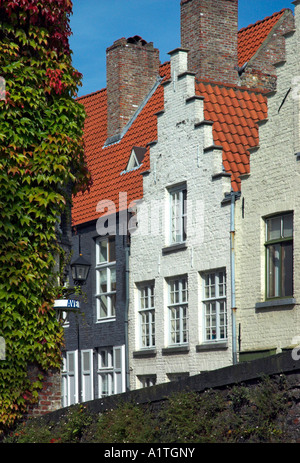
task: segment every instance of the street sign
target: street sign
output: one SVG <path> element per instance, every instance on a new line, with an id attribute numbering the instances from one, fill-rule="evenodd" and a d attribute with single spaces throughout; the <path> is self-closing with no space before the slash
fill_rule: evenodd
<path id="1" fill-rule="evenodd" d="M 81 308 L 80 307 L 80 303 L 78 300 L 68 299 L 59 299 L 54 301 L 54 308 L 57 309 L 72 310 Z"/>

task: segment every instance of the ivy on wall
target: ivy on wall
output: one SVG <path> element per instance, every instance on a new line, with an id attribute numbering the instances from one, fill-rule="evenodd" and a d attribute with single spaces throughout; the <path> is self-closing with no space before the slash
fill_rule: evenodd
<path id="1" fill-rule="evenodd" d="M 57 237 L 57 223 L 65 208 L 70 205 L 71 195 L 87 188 L 90 181 L 84 158 L 83 131 L 85 116 L 84 109 L 74 98 L 81 83 L 81 75 L 73 68 L 68 40 L 70 35 L 69 20 L 72 10 L 72 2 L 68 0 L 0 0 L 0 76 L 6 80 L 6 96 L 0 102 L 0 335 L 5 339 L 5 360 L 0 360 L 0 432 L 9 427 L 26 412 L 28 406 L 37 399 L 40 382 L 29 382 L 27 365 L 36 364 L 43 370 L 60 367 L 62 338 L 62 329 L 57 322 L 53 304 L 56 295 L 55 256 L 62 253 Z"/>

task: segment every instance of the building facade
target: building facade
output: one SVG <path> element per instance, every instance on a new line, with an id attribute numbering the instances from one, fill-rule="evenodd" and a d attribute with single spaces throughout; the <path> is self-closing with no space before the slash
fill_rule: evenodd
<path id="1" fill-rule="evenodd" d="M 240 328 L 240 359 L 245 360 L 265 355 L 277 353 L 299 343 L 299 235 L 299 145 L 299 59 L 300 17 L 299 2 L 293 2 L 295 6 L 295 30 L 285 36 L 285 60 L 277 63 L 277 90 L 268 95 L 268 117 L 259 124 L 259 147 L 251 151 L 251 174 L 242 177 L 241 199 L 237 205 L 236 214 L 237 231 L 236 235 L 238 324 Z"/>
<path id="2" fill-rule="evenodd" d="M 230 200 L 222 204 L 226 194 L 230 197 L 231 185 L 231 176 L 223 172 L 222 149 L 214 146 L 211 124 L 204 120 L 204 98 L 195 95 L 195 76 L 187 71 L 187 50 L 178 49 L 171 53 L 171 79 L 164 84 L 164 111 L 158 115 L 158 141 L 150 147 L 150 170 L 143 174 L 143 199 L 137 206 L 137 228 L 131 235 L 130 257 L 129 342 L 131 387 L 135 388 L 150 384 L 160 383 L 232 363 L 230 270 Z"/>
<path id="3" fill-rule="evenodd" d="M 86 158 L 93 182 L 89 191 L 75 198 L 72 211 L 74 259 L 81 253 L 92 265 L 81 302 L 80 314 L 71 314 L 65 328 L 64 368 L 62 372 L 63 390 L 63 405 L 99 398 L 134 388 L 148 386 L 232 364 L 239 360 L 239 328 L 248 322 L 241 322 L 243 287 L 250 283 L 241 267 L 246 256 L 242 253 L 236 254 L 236 238 L 241 243 L 246 232 L 245 212 L 252 190 L 241 192 L 241 180 L 250 173 L 250 154 L 259 157 L 253 149 L 260 144 L 259 136 L 268 114 L 267 105 L 274 97 L 266 98 L 266 92 L 276 87 L 282 68 L 273 65 L 285 56 L 285 34 L 295 28 L 292 11 L 286 9 L 238 32 L 238 0 L 181 0 L 181 46 L 170 53 L 170 62 L 160 64 L 158 50 L 138 36 L 117 40 L 107 51 L 107 88 L 78 99 L 87 111 L 85 130 Z M 253 333 L 253 343 L 242 344 L 242 350 L 257 345 Z M 253 176 L 251 159 L 251 177 L 242 183 L 249 186 Z"/>

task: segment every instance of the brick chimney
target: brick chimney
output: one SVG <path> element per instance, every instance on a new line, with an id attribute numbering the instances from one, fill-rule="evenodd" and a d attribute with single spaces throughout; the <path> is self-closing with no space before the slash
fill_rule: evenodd
<path id="1" fill-rule="evenodd" d="M 114 42 L 112 46 L 108 48 L 106 52 L 107 60 L 107 115 L 107 134 L 109 141 L 117 141 L 124 128 L 155 84 L 159 74 L 159 50 L 154 48 L 152 42 L 148 43 L 138 36 L 127 38 L 122 38 Z"/>
<path id="2" fill-rule="evenodd" d="M 181 46 L 189 50 L 188 62 L 189 70 L 195 72 L 198 79 L 209 79 L 213 81 L 233 84 L 237 84 L 238 80 L 238 73 L 236 68 L 238 64 L 238 0 L 181 0 Z"/>

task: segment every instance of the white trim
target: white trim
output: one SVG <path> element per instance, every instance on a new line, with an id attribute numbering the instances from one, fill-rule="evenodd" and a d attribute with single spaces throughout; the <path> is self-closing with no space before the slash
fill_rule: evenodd
<path id="1" fill-rule="evenodd" d="M 63 359 L 63 369 L 61 374 L 62 378 L 62 406 L 65 407 L 79 402 L 78 383 L 78 350 L 73 351 L 67 351 L 65 356 Z M 70 370 L 71 356 L 74 356 L 73 361 L 74 365 L 74 369 Z M 71 387 L 73 382 L 73 388 Z"/>
<path id="2" fill-rule="evenodd" d="M 85 402 L 89 400 L 93 400 L 94 398 L 94 385 L 93 364 L 93 350 L 91 349 L 81 350 L 81 381 L 82 389 L 81 393 L 82 401 Z M 89 355 L 89 369 L 87 370 L 84 369 L 84 362 L 83 355 L 86 353 L 90 354 Z M 86 383 L 85 378 L 87 377 L 91 378 L 90 379 L 90 391 L 86 391 Z"/>

